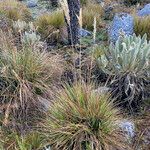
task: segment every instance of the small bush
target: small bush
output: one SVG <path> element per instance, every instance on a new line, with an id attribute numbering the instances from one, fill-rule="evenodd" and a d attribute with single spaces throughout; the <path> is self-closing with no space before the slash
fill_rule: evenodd
<path id="1" fill-rule="evenodd" d="M 5 15 L 6 15 L 6 17 L 12 20 L 17 21 L 19 18 L 19 20 L 30 21 L 32 17 L 31 18 L 31 14 L 28 8 L 23 4 L 22 3 L 15 0 L 3 0 L 1 1 L 0 2 L 0 13 L 1 13 Z"/>
<path id="2" fill-rule="evenodd" d="M 120 117 L 119 112 L 113 105 L 112 101 L 110 101 L 110 94 L 106 95 L 95 93 L 93 85 L 86 85 L 83 83 L 78 83 L 72 86 L 65 86 L 63 90 L 59 92 L 56 96 L 55 103 L 51 107 L 49 111 L 49 116 L 44 126 L 46 129 L 45 133 L 50 143 L 54 149 L 71 150 L 69 149 L 80 150 L 84 149 L 86 150 L 90 149 L 91 150 L 97 150 L 101 149 L 106 150 L 110 149 L 112 147 L 117 147 L 122 150 L 124 147 L 122 143 L 122 137 L 120 133 L 116 122 Z"/>
<path id="3" fill-rule="evenodd" d="M 135 16 L 134 19 L 134 31 L 137 36 L 141 35 L 142 37 L 144 34 L 148 34 L 147 35 L 148 40 L 150 40 L 150 16 L 146 17 L 141 17 Z"/>
<path id="4" fill-rule="evenodd" d="M 101 26 L 102 21 L 101 17 L 102 18 L 103 13 L 103 9 L 99 4 L 95 4 L 89 3 L 91 4 L 85 5 L 87 6 L 83 8 L 83 20 L 82 18 L 83 23 L 83 27 L 89 30 L 93 30 L 94 17 L 96 17 L 97 25 L 97 27 Z"/>

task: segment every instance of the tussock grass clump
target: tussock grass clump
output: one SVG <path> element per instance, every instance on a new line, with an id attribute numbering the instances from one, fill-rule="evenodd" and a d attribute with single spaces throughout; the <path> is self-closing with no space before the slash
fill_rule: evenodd
<path id="1" fill-rule="evenodd" d="M 141 17 L 135 16 L 134 19 L 134 31 L 136 35 L 139 35 L 144 36 L 142 35 L 147 34 L 147 37 L 149 41 L 150 39 L 150 16 L 145 17 Z"/>
<path id="2" fill-rule="evenodd" d="M 52 34 L 53 34 L 54 31 L 58 30 L 64 26 L 65 24 L 64 15 L 62 10 L 58 10 L 56 11 L 55 11 L 50 14 L 47 13 L 40 16 L 39 17 L 36 21 L 35 23 L 38 28 L 38 32 L 42 35 L 41 36 L 45 38 Z"/>
<path id="3" fill-rule="evenodd" d="M 22 127 L 30 125 L 35 122 L 40 118 L 41 110 L 43 111 L 42 102 L 43 98 L 49 97 L 50 88 L 53 82 L 58 80 L 63 69 L 61 58 L 57 55 L 53 55 L 40 48 L 37 47 L 37 43 L 30 45 L 22 43 L 21 47 L 22 48 L 18 50 L 11 41 L 11 37 L 9 40 L 7 35 L 5 37 L 5 33 L 1 32 L 0 37 L 0 84 L 0 97 L 1 99 L 0 104 L 3 109 L 3 124 L 6 125 L 12 124 L 15 126 L 19 126 L 22 130 Z"/>
<path id="4" fill-rule="evenodd" d="M 32 19 L 31 14 L 29 10 L 25 5 L 20 2 L 19 2 L 16 0 L 4 0 L 0 1 L 0 13 L 5 14 L 7 18 L 12 19 L 10 20 L 17 21 L 19 18 L 19 20 L 30 21 Z"/>
<path id="5" fill-rule="evenodd" d="M 72 86 L 64 86 L 64 89 L 57 94 L 54 104 L 51 107 L 49 111 L 49 115 L 44 126 L 46 128 L 45 132 L 47 137 L 51 144 L 54 149 L 69 150 L 71 149 L 76 150 L 88 149 L 93 150 L 101 150 L 99 149 L 107 150 L 113 147 L 117 147 L 122 150 L 124 147 L 122 143 L 122 137 L 116 122 L 120 117 L 120 113 L 118 109 L 114 108 L 112 101 L 110 101 L 110 95 L 104 94 L 99 94 L 94 91 L 94 85 L 86 85 L 83 83 L 77 83 Z"/>
<path id="6" fill-rule="evenodd" d="M 83 8 L 83 12 L 82 13 L 83 17 L 82 22 L 83 20 L 83 27 L 89 30 L 93 30 L 94 26 L 93 25 L 94 21 L 94 17 L 96 17 L 97 27 L 101 26 L 102 21 L 101 17 L 102 18 L 104 11 L 102 7 L 98 4 L 91 3 L 87 5 L 85 5 L 87 6 Z"/>

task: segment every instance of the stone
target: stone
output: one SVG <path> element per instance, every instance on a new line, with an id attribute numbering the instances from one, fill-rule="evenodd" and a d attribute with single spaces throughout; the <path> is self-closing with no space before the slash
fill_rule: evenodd
<path id="1" fill-rule="evenodd" d="M 29 0 L 27 3 L 27 7 L 30 8 L 32 8 L 37 6 L 37 0 Z"/>
<path id="2" fill-rule="evenodd" d="M 137 16 L 142 16 L 140 17 L 145 16 L 146 16 L 150 15 L 150 3 L 146 5 L 145 4 L 144 8 L 140 9 L 142 10 L 139 10 L 137 14 L 139 15 Z"/>
<path id="3" fill-rule="evenodd" d="M 90 36 L 91 34 L 92 33 L 82 28 L 80 29 L 79 30 L 79 36 L 82 37 Z"/>
<path id="4" fill-rule="evenodd" d="M 122 120 L 124 121 L 120 121 L 118 125 L 119 125 L 120 129 L 121 128 L 125 135 L 128 140 L 131 141 L 135 135 L 135 124 L 133 122 L 126 120 Z"/>
<path id="5" fill-rule="evenodd" d="M 134 19 L 130 14 L 126 13 L 117 13 L 114 18 L 112 23 L 111 28 L 110 26 L 108 33 L 109 31 L 109 37 L 110 41 L 115 42 L 119 39 L 118 38 L 122 32 L 126 35 L 132 35 L 134 32 Z"/>

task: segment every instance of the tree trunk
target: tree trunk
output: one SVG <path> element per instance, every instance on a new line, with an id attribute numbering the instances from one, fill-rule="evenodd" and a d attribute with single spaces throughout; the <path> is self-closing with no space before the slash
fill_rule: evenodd
<path id="1" fill-rule="evenodd" d="M 68 38 L 69 44 L 74 46 L 79 43 L 79 29 L 80 25 L 79 27 L 79 22 L 78 18 L 80 13 L 80 0 L 67 0 L 69 9 L 70 22 L 68 24 L 68 21 L 65 22 L 67 22 Z"/>

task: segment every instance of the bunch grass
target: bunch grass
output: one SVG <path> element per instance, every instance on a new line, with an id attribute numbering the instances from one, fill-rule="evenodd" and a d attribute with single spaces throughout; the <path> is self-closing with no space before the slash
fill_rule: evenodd
<path id="1" fill-rule="evenodd" d="M 119 110 L 115 108 L 112 101 L 110 101 L 110 94 L 99 94 L 94 91 L 94 84 L 87 85 L 83 83 L 77 83 L 71 86 L 67 85 L 56 95 L 55 101 L 51 107 L 49 111 L 49 115 L 46 120 L 44 124 L 45 130 L 45 134 L 49 141 L 53 149 L 71 150 L 69 149 L 78 150 L 87 149 L 94 150 L 100 150 L 102 149 L 107 150 L 113 147 L 121 149 L 125 147 L 123 138 L 119 128 L 116 122 L 121 118 Z"/>

